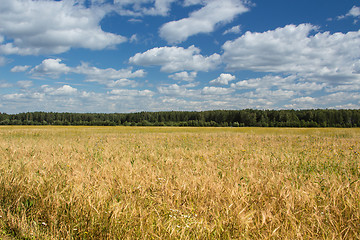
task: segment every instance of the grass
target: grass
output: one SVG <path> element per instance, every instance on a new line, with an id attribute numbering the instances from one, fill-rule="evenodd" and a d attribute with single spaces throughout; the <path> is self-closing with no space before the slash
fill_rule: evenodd
<path id="1" fill-rule="evenodd" d="M 0 239 L 360 239 L 360 129 L 308 129 L 264 128 L 181 128 L 159 127 L 0 127 Z"/>

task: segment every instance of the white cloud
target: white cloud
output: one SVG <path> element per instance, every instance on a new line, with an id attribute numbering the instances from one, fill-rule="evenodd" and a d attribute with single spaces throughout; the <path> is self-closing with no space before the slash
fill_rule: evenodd
<path id="1" fill-rule="evenodd" d="M 13 93 L 0 95 L 0 101 L 3 106 L 2 111 L 7 112 L 36 111 L 75 112 L 130 112 L 139 111 L 150 108 L 153 105 L 157 105 L 157 100 L 153 99 L 154 92 L 147 90 L 138 90 L 118 89 L 104 93 L 88 92 L 75 88 L 69 85 L 64 85 L 55 87 L 47 85 L 44 85 L 39 88 L 30 88 L 18 93 Z M 143 101 L 138 101 L 139 97 Z"/>
<path id="2" fill-rule="evenodd" d="M 262 81 L 262 78 L 257 78 L 255 79 L 243 80 L 236 83 L 232 83 L 231 86 L 232 88 L 243 89 L 250 89 L 259 87 Z"/>
<path id="3" fill-rule="evenodd" d="M 138 39 L 137 34 L 133 34 L 130 39 L 129 38 L 130 43 L 134 43 L 138 42 Z"/>
<path id="4" fill-rule="evenodd" d="M 263 77 L 245 80 L 240 81 L 236 83 L 231 84 L 231 88 L 239 90 L 246 91 L 241 95 L 248 98 L 254 99 L 254 101 L 258 101 L 262 100 L 269 105 L 276 106 L 276 104 L 281 107 L 281 101 L 288 101 L 295 97 L 301 98 L 304 94 L 310 94 L 319 91 L 323 90 L 327 85 L 324 83 L 306 82 L 299 80 L 296 75 L 291 75 L 287 77 L 275 76 L 267 75 Z M 291 105 L 283 105 L 287 107 Z"/>
<path id="5" fill-rule="evenodd" d="M 128 22 L 133 23 L 139 23 L 143 22 L 143 20 L 136 18 L 132 18 L 128 20 Z"/>
<path id="6" fill-rule="evenodd" d="M 360 7 L 353 6 L 353 7 L 349 12 L 347 15 L 347 16 L 358 17 L 360 16 Z"/>
<path id="7" fill-rule="evenodd" d="M 285 84 L 281 86 L 283 89 L 299 91 L 304 91 L 309 93 L 311 92 L 320 91 L 324 89 L 327 85 L 326 83 L 307 82 L 306 82 L 299 82 L 297 83 L 293 83 Z"/>
<path id="8" fill-rule="evenodd" d="M 172 3 L 176 1 L 177 0 L 156 0 L 154 5 L 155 6 L 144 10 L 143 9 L 144 14 L 149 15 L 157 15 L 166 16 L 170 10 L 170 7 Z"/>
<path id="9" fill-rule="evenodd" d="M 360 95 L 359 96 L 358 92 L 337 92 L 335 93 L 334 93 L 317 98 L 317 101 L 320 103 L 326 103 L 328 107 L 329 106 L 332 106 L 341 105 L 358 103 L 359 105 Z"/>
<path id="10" fill-rule="evenodd" d="M 293 25 L 288 25 L 283 28 L 278 28 L 275 30 L 259 33 L 246 32 L 244 35 L 233 41 L 227 41 L 223 46 L 224 52 L 223 56 L 223 61 L 227 64 L 227 68 L 231 70 L 250 70 L 254 71 L 292 74 L 296 74 L 300 77 L 311 81 L 344 82 L 349 82 L 360 79 L 360 74 L 356 71 L 356 65 L 360 56 L 360 32 L 337 33 L 331 34 L 327 32 L 311 35 L 311 32 L 316 31 L 318 27 L 308 24 L 301 24 L 297 26 Z"/>
<path id="11" fill-rule="evenodd" d="M 24 97 L 26 95 L 22 94 L 15 93 L 11 94 L 7 94 L 3 95 L 3 99 L 6 100 L 12 100 L 10 101 L 14 100 L 17 100 Z"/>
<path id="12" fill-rule="evenodd" d="M 296 98 L 292 100 L 291 101 L 291 102 L 300 103 L 308 103 L 312 104 L 316 103 L 317 100 L 315 98 L 311 97 L 299 97 L 301 98 Z"/>
<path id="13" fill-rule="evenodd" d="M 190 98 L 194 97 L 199 96 L 199 91 L 190 89 L 187 89 L 185 85 L 171 84 L 173 85 L 165 86 L 159 86 L 158 88 L 158 92 L 161 94 L 174 97 L 174 96 L 181 97 L 190 97 Z"/>
<path id="14" fill-rule="evenodd" d="M 135 0 L 137 1 L 129 0 L 114 0 L 114 8 L 113 8 L 118 14 L 128 16 L 140 16 L 149 15 L 154 16 L 158 15 L 163 16 L 169 15 L 168 14 L 171 8 L 171 4 L 176 1 L 174 0 Z"/>
<path id="15" fill-rule="evenodd" d="M 360 91 L 360 82 L 356 82 L 358 83 L 350 84 L 345 84 L 341 85 L 330 86 L 325 89 L 326 92 L 345 92 Z"/>
<path id="16" fill-rule="evenodd" d="M 7 88 L 12 87 L 12 84 L 8 83 L 4 81 L 0 81 L 0 88 Z"/>
<path id="17" fill-rule="evenodd" d="M 350 104 L 339 105 L 335 106 L 335 109 L 360 109 L 360 101 L 358 104 L 348 103 Z"/>
<path id="18" fill-rule="evenodd" d="M 132 71 L 132 68 L 123 69 L 117 70 L 112 68 L 102 69 L 92 66 L 87 63 L 83 63 L 76 67 L 70 67 L 63 63 L 61 63 L 61 59 L 44 59 L 41 64 L 36 66 L 30 70 L 30 74 L 34 77 L 44 77 L 59 78 L 61 74 L 65 74 L 74 73 L 84 75 L 86 76 L 86 81 L 91 82 L 96 82 L 105 85 L 109 87 L 117 87 L 130 86 L 134 87 L 138 84 L 133 80 L 128 79 L 130 78 L 135 78 L 144 77 L 147 73 L 143 70 Z"/>
<path id="19" fill-rule="evenodd" d="M 199 10 L 192 12 L 188 18 L 184 18 L 180 20 L 176 21 L 169 22 L 163 25 L 160 29 L 160 36 L 164 39 L 169 43 L 176 44 L 185 41 L 189 37 L 201 33 L 209 33 L 214 31 L 216 25 L 222 23 L 226 23 L 230 22 L 238 15 L 248 11 L 248 9 L 241 0 L 224 0 L 220 1 L 216 0 L 212 0 L 208 1 L 205 1 L 205 6 Z"/>
<path id="20" fill-rule="evenodd" d="M 266 99 L 270 101 L 276 102 L 286 100 L 288 100 L 295 96 L 296 96 L 296 92 L 291 90 L 285 90 L 281 89 L 273 90 L 265 88 L 259 88 L 254 91 L 246 94 L 244 95 L 246 96 L 257 99 Z"/>
<path id="21" fill-rule="evenodd" d="M 24 89 L 25 89 L 29 88 L 33 86 L 33 82 L 28 80 L 23 80 L 25 81 L 18 81 L 17 84 L 19 86 Z"/>
<path id="22" fill-rule="evenodd" d="M 60 96 L 73 95 L 77 93 L 78 91 L 77 89 L 72 87 L 68 85 L 64 85 L 61 87 L 57 88 L 53 88 L 46 85 L 43 85 L 42 88 L 44 92 L 50 95 Z"/>
<path id="23" fill-rule="evenodd" d="M 185 49 L 181 47 L 177 47 L 166 47 L 154 48 L 147 51 L 143 53 L 138 53 L 134 56 L 129 59 L 129 63 L 145 66 L 161 66 L 161 71 L 170 72 L 185 71 L 183 70 L 194 71 L 207 71 L 216 68 L 221 62 L 220 55 L 216 54 L 206 57 L 200 55 L 200 50 L 194 46 L 190 46 L 189 48 Z"/>
<path id="24" fill-rule="evenodd" d="M 325 83 L 309 82 L 302 79 L 295 75 L 291 75 L 287 77 L 268 75 L 263 77 L 245 80 L 240 81 L 236 83 L 231 83 L 231 88 L 244 91 L 252 90 L 247 94 L 252 94 L 252 97 L 259 96 L 258 93 L 265 92 L 264 94 L 260 94 L 262 98 L 268 98 L 265 96 L 269 91 L 271 97 L 275 93 L 279 93 L 280 95 L 284 95 L 284 93 L 290 93 L 295 96 L 300 95 L 309 94 L 326 89 L 329 86 Z M 257 90 L 257 94 L 253 93 Z"/>
<path id="25" fill-rule="evenodd" d="M 337 17 L 338 20 L 344 19 L 346 17 L 352 17 L 356 18 L 360 16 L 360 7 L 354 6 L 353 6 L 346 15 L 342 15 Z"/>
<path id="26" fill-rule="evenodd" d="M 240 34 L 241 32 L 241 25 L 238 25 L 233 27 L 229 29 L 228 28 L 225 32 L 224 30 L 223 36 L 224 35 L 231 33 L 236 34 Z"/>
<path id="27" fill-rule="evenodd" d="M 279 87 L 286 85 L 293 84 L 296 79 L 296 76 L 283 77 L 279 76 L 267 75 L 266 76 L 258 78 L 256 78 L 245 80 L 240 81 L 236 83 L 232 83 L 231 86 L 232 88 L 241 89 L 245 89 L 270 88 L 276 86 L 281 86 Z"/>
<path id="28" fill-rule="evenodd" d="M 171 78 L 175 80 L 186 81 L 190 82 L 194 81 L 194 80 L 197 76 L 197 72 L 189 72 L 191 73 L 184 71 L 183 72 L 179 72 L 168 76 L 170 77 L 168 78 Z"/>
<path id="29" fill-rule="evenodd" d="M 315 27 L 309 24 L 303 24 L 298 26 L 290 25 L 283 28 L 278 28 L 273 31 L 269 31 L 262 33 L 258 33 L 246 32 L 244 35 L 233 41 L 227 41 L 223 46 L 224 52 L 223 57 L 229 69 L 240 70 L 248 69 L 257 71 L 272 72 L 280 72 L 288 70 L 295 70 L 294 61 L 294 55 L 299 56 L 299 52 L 303 50 L 298 47 L 307 45 L 309 41 L 307 37 L 311 30 L 315 30 Z"/>
<path id="30" fill-rule="evenodd" d="M 64 85 L 60 87 L 56 88 L 51 87 L 47 85 L 43 85 L 40 89 L 33 91 L 27 91 L 23 93 L 15 93 L 4 95 L 5 100 L 17 100 L 36 99 L 43 99 L 47 97 L 49 99 L 54 99 L 51 97 L 56 97 L 75 96 L 78 92 L 78 90 L 68 85 Z M 29 81 L 20 81 L 19 80 L 18 85 L 25 87 L 29 87 L 33 84 Z M 31 104 L 34 104 L 33 100 Z M 23 86 L 26 85 L 28 86 Z"/>
<path id="31" fill-rule="evenodd" d="M 14 81 L 13 85 L 4 80 L 0 82 L 0 101 L 3 111 L 11 110 L 16 112 L 37 110 L 56 111 L 120 112 L 173 109 L 186 110 L 253 108 L 315 108 L 344 107 L 359 108 L 360 72 L 360 31 L 344 33 L 321 32 L 318 27 L 309 24 L 291 25 L 264 32 L 248 32 L 233 41 L 227 41 L 223 46 L 224 54 L 203 55 L 198 47 L 160 47 L 138 53 L 129 59 L 129 63 L 146 66 L 158 66 L 176 84 L 151 86 L 152 80 L 146 81 L 152 88 L 143 90 L 134 87 L 147 85 L 135 79 L 144 77 L 147 73 L 134 67 L 122 69 L 110 68 L 98 68 L 87 63 L 77 64 L 69 66 L 56 55 L 72 48 L 84 48 L 95 49 L 113 48 L 127 39 L 122 36 L 106 32 L 100 26 L 102 20 L 109 13 L 114 10 L 120 14 L 130 16 L 124 20 L 134 17 L 130 22 L 146 22 L 145 15 L 168 15 L 175 4 L 179 7 L 192 7 L 184 10 L 194 11 L 186 18 L 165 24 L 160 30 L 162 37 L 170 43 L 181 42 L 196 34 L 213 32 L 217 27 L 221 34 L 241 34 L 241 25 L 230 23 L 237 16 L 246 11 L 247 0 L 187 0 L 175 2 L 174 0 L 115 0 L 115 5 L 108 0 L 69 0 L 61 1 L 39 0 L 2 0 L 0 7 L 0 66 L 10 63 L 7 54 L 43 54 L 55 56 L 32 66 L 19 63 L 6 69 L 10 72 L 27 72 L 35 78 L 65 78 L 55 83 L 38 87 L 39 81 Z M 235 75 L 223 73 L 207 80 L 210 82 L 194 82 L 202 77 L 197 72 L 219 70 L 223 62 L 228 70 L 240 71 L 245 70 L 258 71 L 257 78 L 235 80 Z M 360 16 L 360 8 L 355 6 L 344 17 L 353 17 L 358 20 Z M 134 43 L 143 38 L 136 32 L 128 34 L 130 43 Z M 81 88 L 94 87 L 94 82 L 105 86 L 98 87 L 94 92 L 85 92 Z M 75 86 L 70 81 L 74 79 L 87 82 L 85 87 L 80 84 Z"/>
<path id="32" fill-rule="evenodd" d="M 309 92 L 319 91 L 324 89 L 328 85 L 325 83 L 307 82 L 295 75 L 291 75 L 286 77 L 269 75 L 258 78 L 243 80 L 236 83 L 231 84 L 231 88 L 242 89 L 247 89 L 266 88 L 268 89 L 276 87 L 276 88 L 286 90 L 294 90 L 298 92 L 302 91 Z"/>
<path id="33" fill-rule="evenodd" d="M 0 56 L 0 66 L 4 66 L 5 65 L 7 61 L 5 57 Z"/>
<path id="34" fill-rule="evenodd" d="M 204 0 L 184 0 L 184 5 L 185 7 L 195 5 L 203 4 L 204 2 Z"/>
<path id="35" fill-rule="evenodd" d="M 211 85 L 228 85 L 229 82 L 235 80 L 236 78 L 236 77 L 230 74 L 228 74 L 222 73 L 219 77 L 211 81 L 210 82 Z"/>
<path id="36" fill-rule="evenodd" d="M 23 65 L 25 66 L 14 66 L 11 70 L 11 72 L 24 72 L 28 70 L 31 66 L 27 65 Z"/>
<path id="37" fill-rule="evenodd" d="M 43 77 L 45 76 L 53 78 L 59 78 L 61 74 L 66 74 L 71 71 L 71 68 L 62 63 L 61 64 L 62 59 L 44 59 L 41 64 L 34 67 L 30 72 L 33 76 L 38 77 Z"/>
<path id="38" fill-rule="evenodd" d="M 120 96 L 124 96 L 141 97 L 152 97 L 154 94 L 155 93 L 149 90 L 137 90 L 119 89 L 115 89 L 111 91 L 110 90 L 109 94 Z"/>
<path id="39" fill-rule="evenodd" d="M 136 82 L 136 81 L 124 78 L 121 79 L 112 81 L 110 81 L 106 82 L 105 85 L 112 88 L 119 87 L 124 87 L 128 86 L 135 87 L 139 85 Z"/>
<path id="40" fill-rule="evenodd" d="M 6 37 L 7 42 L 3 42 L 0 46 L 0 53 L 7 54 L 34 55 L 48 53 L 62 53 L 67 51 L 71 48 L 88 48 L 94 50 L 98 50 L 111 47 L 126 41 L 126 37 L 106 32 L 101 29 L 100 22 L 107 12 L 104 8 L 97 7 L 89 8 L 85 8 L 83 4 L 78 4 L 77 0 L 59 1 L 49 1 L 41 0 L 37 1 L 27 0 L 2 0 L 0 7 L 0 23 L 1 21 L 0 33 Z"/>
<path id="41" fill-rule="evenodd" d="M 47 85 L 44 85 L 39 88 L 30 88 L 20 93 L 13 93 L 4 95 L 0 95 L 0 100 L 4 105 L 7 112 L 32 111 L 45 111 L 66 112 L 70 111 L 75 112 L 92 112 L 96 110 L 103 113 L 102 109 L 107 109 L 109 102 L 105 102 L 106 96 L 97 93 L 80 91 L 68 85 L 64 85 L 59 87 L 51 87 Z"/>
<path id="42" fill-rule="evenodd" d="M 228 88 L 216 87 L 210 86 L 212 87 L 204 87 L 202 91 L 202 94 L 207 95 L 226 95 L 231 93 L 234 92 L 234 89 Z"/>
<path id="43" fill-rule="evenodd" d="M 146 72 L 143 70 L 138 70 L 133 72 L 131 68 L 117 70 L 112 68 L 102 69 L 96 67 L 90 66 L 86 63 L 82 63 L 81 65 L 77 67 L 72 70 L 74 73 L 86 75 L 87 81 L 92 82 L 97 82 L 109 86 L 125 86 L 126 84 L 135 86 L 137 84 L 133 81 L 127 78 L 140 78 L 146 76 Z"/>
<path id="44" fill-rule="evenodd" d="M 172 101 L 176 99 L 176 102 L 181 102 L 185 101 L 194 103 L 195 101 L 201 110 L 204 106 L 209 107 L 210 101 L 212 106 L 215 101 L 217 102 L 221 101 L 222 102 L 230 102 L 233 97 L 231 94 L 236 90 L 229 88 L 216 87 L 210 86 L 211 87 L 206 86 L 201 89 L 189 89 L 196 86 L 190 84 L 182 85 L 174 84 L 164 86 L 159 86 L 158 91 L 162 99 L 167 99 L 167 103 L 170 98 Z M 186 105 L 185 108 L 191 105 Z"/>

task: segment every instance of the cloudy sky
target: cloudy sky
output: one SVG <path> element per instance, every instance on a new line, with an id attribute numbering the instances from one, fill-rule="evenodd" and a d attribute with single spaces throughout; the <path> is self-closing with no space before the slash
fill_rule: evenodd
<path id="1" fill-rule="evenodd" d="M 229 109 L 290 109 L 333 108 L 360 109 L 360 2 L 351 0 L 152 0 L 0 0 L 0 112 L 13 113 L 33 111 L 80 112 L 120 112 Z"/>

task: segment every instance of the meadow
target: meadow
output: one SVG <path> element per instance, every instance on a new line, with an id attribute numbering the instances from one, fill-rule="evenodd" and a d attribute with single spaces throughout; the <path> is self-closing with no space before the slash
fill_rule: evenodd
<path id="1" fill-rule="evenodd" d="M 204 128 L 138 127 L 55 127 L 47 126 L 17 127 L 2 126 L 0 130 L 0 239 L 360 239 L 360 129 L 312 128 Z"/>

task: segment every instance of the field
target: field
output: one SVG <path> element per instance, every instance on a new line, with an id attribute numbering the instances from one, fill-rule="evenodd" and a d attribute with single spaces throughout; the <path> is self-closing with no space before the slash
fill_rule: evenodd
<path id="1" fill-rule="evenodd" d="M 221 128 L 111 127 L 0 127 L 0 239 L 360 239 L 360 129 Z"/>

